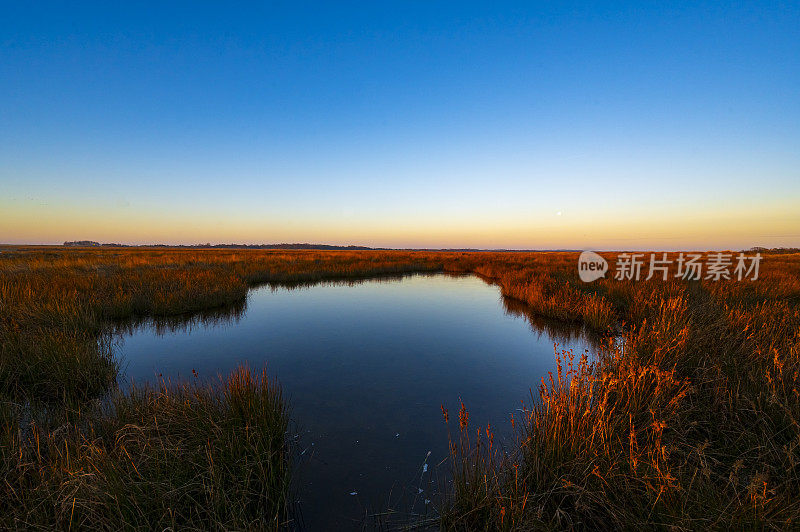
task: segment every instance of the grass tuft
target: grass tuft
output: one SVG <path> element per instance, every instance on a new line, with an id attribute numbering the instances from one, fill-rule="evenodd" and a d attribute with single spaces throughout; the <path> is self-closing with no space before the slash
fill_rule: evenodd
<path id="1" fill-rule="evenodd" d="M 265 375 L 242 367 L 226 379 L 209 384 L 198 381 L 179 384 L 163 382 L 156 386 L 135 387 L 127 393 L 117 392 L 104 403 L 97 403 L 58 419 L 51 414 L 36 419 L 22 432 L 7 408 L 3 412 L 4 421 L 3 462 L 6 485 L 3 499 L 7 504 L 0 517 L 3 528 L 173 529 L 252 529 L 277 529 L 286 527 L 291 459 L 287 442 L 288 412 L 279 386 Z"/>

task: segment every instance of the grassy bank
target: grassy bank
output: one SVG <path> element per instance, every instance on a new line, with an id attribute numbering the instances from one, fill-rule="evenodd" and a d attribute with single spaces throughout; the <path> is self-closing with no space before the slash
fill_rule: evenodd
<path id="1" fill-rule="evenodd" d="M 31 397 L 52 400 L 92 397 L 112 385 L 116 375 L 114 361 L 102 338 L 111 321 L 149 316 L 173 316 L 233 305 L 244 301 L 249 287 L 259 283 L 295 283 L 334 279 L 355 279 L 441 268 L 440 263 L 419 260 L 411 253 L 373 255 L 354 252 L 330 253 L 307 252 L 211 251 L 116 249 L 103 250 L 50 248 L 19 248 L 0 254 L 0 302 L 3 311 L 0 317 L 0 393 L 7 397 Z"/>
<path id="2" fill-rule="evenodd" d="M 265 376 L 243 368 L 218 383 L 166 384 L 113 392 L 108 400 L 59 409 L 34 409 L 16 413 L 8 402 L 3 409 L 2 462 L 4 482 L 0 490 L 4 510 L 0 514 L 0 527 L 7 529 L 23 528 L 96 529 L 110 530 L 126 528 L 149 529 L 185 528 L 206 529 L 281 529 L 286 519 L 290 460 L 286 444 L 288 414 L 279 387 Z"/>
<path id="3" fill-rule="evenodd" d="M 517 440 L 508 453 L 490 445 L 491 429 L 469 426 L 467 414 L 462 413 L 453 429 L 451 449 L 455 475 L 453 495 L 443 514 L 443 528 L 505 530 L 582 528 L 747 529 L 796 529 L 800 511 L 800 256 L 767 256 L 759 281 L 639 282 L 600 281 L 588 287 L 610 305 L 611 314 L 623 322 L 624 348 L 614 348 L 593 365 L 560 352 L 555 376 L 541 385 L 524 414 L 514 421 Z M 592 324 L 596 313 L 591 309 L 586 322 Z"/>
<path id="4" fill-rule="evenodd" d="M 229 450 L 243 455 L 203 455 L 201 441 L 178 420 L 189 419 L 192 426 L 219 427 L 218 442 L 258 425 L 265 435 L 274 435 L 286 416 L 233 417 L 226 426 L 217 420 L 231 409 L 230 382 L 212 394 L 192 384 L 170 390 L 148 389 L 126 396 L 113 391 L 117 408 L 99 411 L 93 398 L 115 388 L 116 364 L 105 335 L 115 320 L 182 314 L 243 303 L 248 287 L 264 282 L 301 283 L 332 279 L 356 279 L 425 271 L 473 272 L 497 284 L 502 292 L 543 316 L 582 323 L 599 332 L 614 331 L 625 336 L 624 349 L 613 349 L 593 365 L 561 355 L 556 374 L 531 399 L 526 413 L 514 420 L 518 441 L 502 452 L 487 428 L 469 426 L 466 404 L 457 425 L 451 420 L 455 488 L 442 512 L 443 528 L 492 530 L 578 527 L 781 528 L 796 526 L 800 511 L 800 270 L 799 255 L 767 255 L 758 281 L 578 281 L 574 253 L 465 253 L 220 250 L 19 248 L 0 254 L 0 393 L 4 420 L 3 473 L 8 497 L 22 502 L 9 506 L 0 523 L 36 514 L 36 501 L 49 506 L 41 521 L 67 528 L 77 518 L 90 519 L 98 500 L 118 501 L 116 513 L 100 522 L 127 519 L 144 527 L 198 524 L 226 496 L 247 502 L 211 520 L 225 527 L 271 526 L 283 520 L 286 469 L 270 464 L 277 480 L 238 495 L 228 479 L 253 473 L 236 467 L 267 468 L 252 461 L 266 442 Z M 184 502 L 167 510 L 149 493 L 181 494 L 185 486 Z M 154 453 L 158 449 L 194 449 L 194 459 L 179 465 L 182 454 Z M 172 466 L 184 472 L 179 484 L 169 485 L 163 479 Z M 273 385 L 251 377 L 255 390 L 278 390 Z M 84 473 L 108 480 L 79 483 Z M 164 491 L 143 488 L 150 481 Z M 202 490 L 215 485 L 214 496 Z M 184 435 L 192 441 L 174 443 Z M 139 433 L 130 426 L 150 428 Z"/>

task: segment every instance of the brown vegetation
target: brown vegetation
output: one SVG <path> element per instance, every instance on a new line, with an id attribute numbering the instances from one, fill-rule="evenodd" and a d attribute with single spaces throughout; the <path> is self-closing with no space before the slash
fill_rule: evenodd
<path id="1" fill-rule="evenodd" d="M 182 449 L 180 423 L 175 432 L 159 433 L 144 417 L 133 423 L 130 412 L 146 412 L 153 420 L 200 417 L 213 420 L 219 411 L 231 408 L 228 398 L 197 411 L 182 399 L 199 391 L 145 392 L 123 396 L 137 404 L 98 415 L 92 399 L 114 387 L 117 366 L 104 336 L 114 320 L 147 316 L 169 316 L 240 303 L 256 283 L 299 283 L 333 279 L 354 279 L 423 271 L 473 272 L 495 282 L 505 295 L 521 301 L 543 316 L 585 323 L 590 328 L 624 337 L 594 364 L 559 353 L 558 370 L 533 398 L 524 417 L 514 420 L 518 439 L 513 451 L 502 452 L 486 427 L 475 433 L 465 406 L 452 444 L 455 489 L 442 513 L 442 527 L 466 529 L 598 528 L 648 526 L 668 528 L 795 527 L 800 508 L 800 255 L 766 255 L 758 281 L 620 281 L 606 279 L 587 284 L 578 281 L 575 253 L 442 253 L 370 251 L 316 251 L 16 248 L 0 254 L 0 393 L 4 421 L 2 465 L 4 508 L 0 524 L 23 527 L 42 506 L 54 504 L 45 521 L 66 528 L 106 494 L 88 493 L 78 479 L 90 472 L 100 478 L 139 478 L 141 492 L 161 478 L 136 471 L 140 463 L 152 464 L 150 448 Z M 236 515 L 221 514 L 213 504 L 202 503 L 221 526 L 256 526 L 251 509 L 268 507 L 261 524 L 281 522 L 287 470 L 280 465 L 284 455 L 269 466 L 282 480 L 248 491 Z M 104 515 L 106 527 L 129 521 L 144 527 L 180 525 L 202 517 L 188 506 L 164 507 L 151 502 Z M 265 439 L 282 415 L 220 428 L 236 432 L 255 423 Z M 206 485 L 205 477 L 191 476 L 186 486 Z M 198 476 L 207 463 L 198 458 L 191 466 Z M 178 397 L 162 409 L 157 398 Z M 190 440 L 189 447 L 199 453 L 203 444 Z M 138 453 L 123 467 L 132 447 Z M 108 488 L 118 501 L 124 492 Z M 159 467 L 169 469 L 169 453 Z"/>

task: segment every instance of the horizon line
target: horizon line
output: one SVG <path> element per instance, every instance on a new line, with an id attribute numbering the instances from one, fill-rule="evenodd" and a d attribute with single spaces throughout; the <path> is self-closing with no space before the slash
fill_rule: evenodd
<path id="1" fill-rule="evenodd" d="M 154 248 L 242 249 L 306 250 L 329 251 L 418 251 L 441 252 L 565 252 L 598 251 L 604 252 L 643 251 L 664 251 L 668 252 L 689 251 L 701 251 L 705 252 L 718 251 L 790 251 L 795 250 L 800 252 L 800 247 L 788 246 L 773 247 L 759 246 L 752 246 L 746 249 L 720 248 L 674 248 L 670 250 L 650 248 L 497 248 L 453 247 L 380 247 L 357 245 L 318 244 L 305 242 L 301 243 L 280 243 L 262 244 L 224 243 L 167 244 L 163 243 L 129 244 L 112 242 L 108 243 L 86 240 L 79 241 L 66 241 L 60 244 L 24 243 L 13 244 L 9 243 L 0 243 L 1 247 L 53 247 L 76 248 Z"/>

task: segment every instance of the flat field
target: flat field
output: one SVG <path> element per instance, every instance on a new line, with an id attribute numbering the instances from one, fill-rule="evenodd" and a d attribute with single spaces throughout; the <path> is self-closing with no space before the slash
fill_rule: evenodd
<path id="1" fill-rule="evenodd" d="M 170 383 L 123 391 L 115 384 L 118 370 L 109 333 L 114 322 L 134 318 L 183 315 L 242 303 L 250 287 L 264 283 L 308 283 L 442 271 L 479 274 L 541 316 L 580 323 L 614 340 L 595 362 L 568 358 L 553 359 L 553 377 L 541 385 L 515 423 L 515 442 L 500 449 L 489 427 L 470 427 L 467 408 L 443 415 L 442 431 L 450 431 L 453 486 L 433 525 L 448 529 L 514 530 L 580 528 L 787 528 L 797 526 L 800 510 L 800 254 L 765 253 L 757 280 L 616 280 L 610 276 L 588 284 L 578 280 L 577 253 L 481 253 L 386 251 L 282 251 L 227 249 L 5 247 L 0 254 L 0 488 L 2 528 L 250 528 L 282 528 L 293 524 L 288 502 L 292 460 L 286 429 L 290 416 L 279 385 L 257 369 L 244 368 L 214 384 Z"/>

